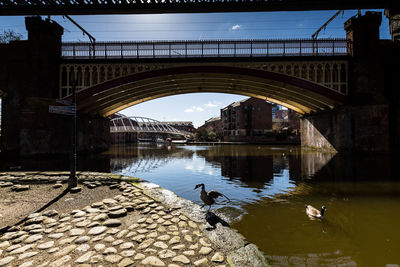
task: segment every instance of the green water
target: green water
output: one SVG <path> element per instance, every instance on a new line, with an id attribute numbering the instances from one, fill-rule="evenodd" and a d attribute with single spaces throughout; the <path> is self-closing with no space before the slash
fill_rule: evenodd
<path id="1" fill-rule="evenodd" d="M 400 194 L 400 186 L 396 183 L 369 183 L 335 183 L 313 184 L 299 183 L 293 192 L 276 198 L 265 198 L 253 203 L 242 206 L 246 213 L 240 220 L 232 225 L 251 241 L 256 244 L 267 254 L 272 266 L 385 266 L 389 264 L 400 264 Z M 309 203 L 319 208 L 324 204 L 327 208 L 324 220 L 311 220 L 305 215 L 304 203 Z"/>

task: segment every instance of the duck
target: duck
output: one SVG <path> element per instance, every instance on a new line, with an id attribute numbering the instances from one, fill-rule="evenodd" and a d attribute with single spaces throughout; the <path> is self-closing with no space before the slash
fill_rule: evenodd
<path id="1" fill-rule="evenodd" d="M 306 214 L 311 217 L 318 218 L 324 218 L 324 214 L 326 210 L 326 207 L 324 206 L 321 207 L 321 210 L 319 210 L 310 205 L 306 205 Z"/>
<path id="2" fill-rule="evenodd" d="M 203 207 L 206 205 L 208 205 L 210 211 L 211 205 L 215 204 L 215 199 L 216 199 L 220 196 L 226 197 L 225 198 L 229 201 L 231 200 L 225 195 L 217 191 L 211 190 L 213 191 L 206 191 L 205 189 L 205 185 L 203 184 L 197 184 L 194 189 L 194 190 L 200 187 L 201 187 L 200 195 L 200 199 L 202 200 L 204 204 L 201 206 Z"/>

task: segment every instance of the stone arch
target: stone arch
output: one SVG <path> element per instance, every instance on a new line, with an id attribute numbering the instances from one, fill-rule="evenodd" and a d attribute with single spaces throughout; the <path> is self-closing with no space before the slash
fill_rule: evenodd
<path id="1" fill-rule="evenodd" d="M 146 101 L 165 96 L 197 92 L 210 92 L 233 93 L 256 97 L 274 102 L 285 106 L 303 114 L 330 108 L 344 103 L 345 96 L 323 86 L 298 78 L 279 73 L 245 68 L 213 65 L 209 66 L 202 65 L 196 66 L 174 67 L 170 68 L 153 70 L 137 73 L 107 81 L 81 91 L 77 93 L 78 107 L 79 112 L 108 116 L 130 106 Z"/>

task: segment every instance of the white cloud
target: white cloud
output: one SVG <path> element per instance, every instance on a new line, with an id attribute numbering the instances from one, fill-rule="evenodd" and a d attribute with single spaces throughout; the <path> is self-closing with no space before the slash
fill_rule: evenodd
<path id="1" fill-rule="evenodd" d="M 184 112 L 188 113 L 195 112 L 201 112 L 205 110 L 201 107 L 193 106 L 192 107 L 184 110 Z"/>
<path id="2" fill-rule="evenodd" d="M 205 105 L 205 106 L 210 108 L 215 107 L 217 107 L 223 103 L 219 102 L 213 101 L 214 102 L 209 102 L 206 104 Z"/>
<path id="3" fill-rule="evenodd" d="M 237 24 L 233 26 L 232 26 L 231 30 L 238 30 L 241 26 L 242 25 Z"/>

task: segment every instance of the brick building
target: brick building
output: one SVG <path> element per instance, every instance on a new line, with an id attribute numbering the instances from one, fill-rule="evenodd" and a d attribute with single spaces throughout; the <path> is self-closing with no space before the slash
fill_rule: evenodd
<path id="1" fill-rule="evenodd" d="M 279 131 L 283 129 L 283 128 L 287 129 L 291 131 L 297 131 L 298 133 L 300 126 L 299 115 L 294 111 L 290 109 L 284 109 L 280 106 L 276 104 L 272 104 L 272 128 L 275 130 Z"/>
<path id="2" fill-rule="evenodd" d="M 222 122 L 220 117 L 214 117 L 205 121 L 205 123 L 199 127 L 198 128 L 197 130 L 203 129 L 210 130 L 216 133 L 222 133 L 223 131 L 223 127 Z"/>
<path id="3" fill-rule="evenodd" d="M 224 141 L 254 141 L 255 137 L 264 135 L 272 129 L 272 105 L 264 100 L 252 97 L 231 104 L 221 110 L 221 119 L 224 136 Z"/>

